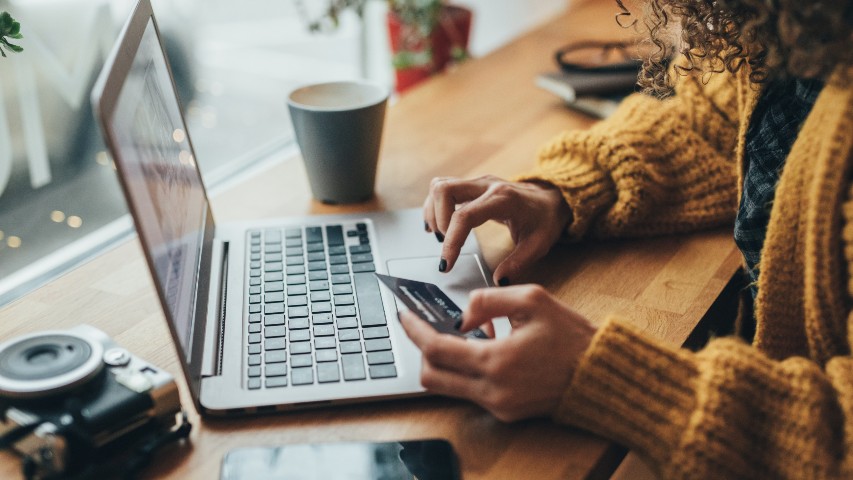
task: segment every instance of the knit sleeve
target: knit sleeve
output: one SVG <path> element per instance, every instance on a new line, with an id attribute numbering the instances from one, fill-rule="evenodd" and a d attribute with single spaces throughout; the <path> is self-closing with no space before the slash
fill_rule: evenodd
<path id="1" fill-rule="evenodd" d="M 815 363 L 799 356 L 775 362 L 739 340 L 721 339 L 713 341 L 699 353 L 669 347 L 649 339 L 621 321 L 611 319 L 597 334 L 574 376 L 554 417 L 558 421 L 582 427 L 624 444 L 644 456 L 665 479 L 713 478 L 762 478 L 785 479 L 818 478 L 853 478 L 853 358 L 836 357 L 822 369 Z"/>
<path id="2" fill-rule="evenodd" d="M 643 236 L 695 230 L 732 221 L 736 212 L 737 186 L 736 180 L 737 96 L 736 78 L 729 74 L 719 74 L 706 81 L 681 76 L 674 97 L 662 100 L 639 94 L 630 95 L 611 118 L 598 123 L 588 130 L 569 131 L 558 136 L 539 150 L 537 168 L 516 180 L 548 182 L 560 188 L 574 216 L 567 230 L 568 237 L 575 240 L 585 237 Z"/>

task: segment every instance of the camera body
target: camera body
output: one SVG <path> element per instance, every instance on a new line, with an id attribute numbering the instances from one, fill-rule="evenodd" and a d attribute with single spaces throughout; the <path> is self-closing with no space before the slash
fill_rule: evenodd
<path id="1" fill-rule="evenodd" d="M 172 376 L 120 347 L 101 331 L 88 325 L 81 325 L 68 330 L 41 332 L 19 337 L 0 344 L 0 445 L 11 448 L 22 457 L 24 474 L 28 478 L 86 478 L 97 470 L 96 466 L 126 455 L 131 450 L 157 448 L 159 440 L 173 435 L 183 420 L 177 386 Z"/>

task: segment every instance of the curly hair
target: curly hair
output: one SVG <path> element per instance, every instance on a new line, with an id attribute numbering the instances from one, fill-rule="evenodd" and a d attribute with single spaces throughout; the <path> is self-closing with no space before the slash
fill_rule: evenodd
<path id="1" fill-rule="evenodd" d="M 639 80 L 640 86 L 648 93 L 663 97 L 672 94 L 672 70 L 678 75 L 694 74 L 704 75 L 725 70 L 736 73 L 745 63 L 749 65 L 749 79 L 757 85 L 779 77 L 824 78 L 838 65 L 853 65 L 853 0 L 648 0 L 641 22 L 634 17 L 629 26 L 643 24 L 654 53 L 645 59 Z M 626 18 L 633 17 L 621 0 L 615 0 L 621 11 L 616 20 L 625 27 Z M 673 70 L 667 69 L 667 62 L 677 52 L 685 57 Z"/>

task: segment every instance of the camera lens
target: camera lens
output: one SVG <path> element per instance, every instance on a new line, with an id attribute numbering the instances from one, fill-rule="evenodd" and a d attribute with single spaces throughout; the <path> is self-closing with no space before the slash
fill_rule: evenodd
<path id="1" fill-rule="evenodd" d="M 102 365 L 101 359 L 93 359 L 93 347 L 86 339 L 77 336 L 60 333 L 51 333 L 24 337 L 17 341 L 13 341 L 0 350 L 0 394 L 32 396 L 40 396 L 64 390 L 97 373 Z"/>

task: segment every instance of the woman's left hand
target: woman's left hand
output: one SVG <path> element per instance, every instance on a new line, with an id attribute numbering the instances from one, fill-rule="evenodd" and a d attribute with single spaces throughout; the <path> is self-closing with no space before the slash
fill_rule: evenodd
<path id="1" fill-rule="evenodd" d="M 408 335 L 421 350 L 423 357 L 421 383 L 430 392 L 468 399 L 484 407 L 502 421 L 512 421 L 529 417 L 550 415 L 554 412 L 595 332 L 594 328 L 587 319 L 565 306 L 537 284 L 511 287 L 482 289 L 472 292 L 468 309 L 464 312 L 461 330 L 466 331 L 491 322 L 492 318 L 508 316 L 513 326 L 513 332 L 507 338 L 490 340 L 468 340 L 438 332 L 410 312 L 401 313 L 401 322 Z"/>

